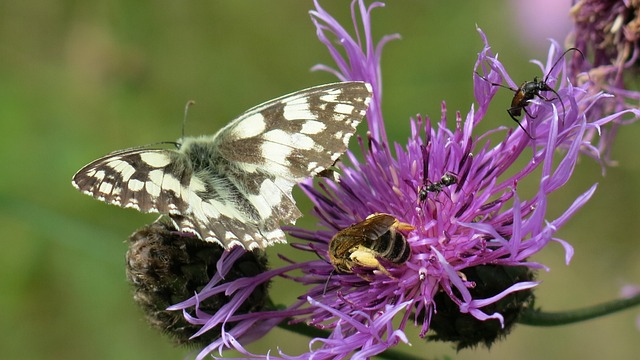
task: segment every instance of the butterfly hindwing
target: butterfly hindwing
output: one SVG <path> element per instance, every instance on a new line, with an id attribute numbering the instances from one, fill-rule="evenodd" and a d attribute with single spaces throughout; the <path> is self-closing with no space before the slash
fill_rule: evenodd
<path id="1" fill-rule="evenodd" d="M 73 185 L 83 192 L 105 202 L 123 207 L 130 207 L 143 212 L 158 212 L 169 216 L 180 231 L 195 234 L 203 240 L 216 242 L 228 249 L 234 246 L 242 246 L 248 249 L 263 248 L 278 242 L 286 242 L 284 233 L 280 228 L 280 222 L 294 223 L 301 215 L 291 194 L 294 185 L 332 165 L 340 155 L 346 151 L 348 142 L 367 110 L 372 94 L 370 85 L 362 82 L 344 82 L 314 87 L 275 99 L 250 109 L 212 136 L 191 137 L 183 139 L 177 150 L 137 148 L 114 152 L 85 166 L 73 178 Z"/>

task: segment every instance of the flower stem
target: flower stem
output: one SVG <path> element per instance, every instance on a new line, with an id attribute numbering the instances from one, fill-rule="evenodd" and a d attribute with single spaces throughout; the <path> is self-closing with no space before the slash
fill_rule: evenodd
<path id="1" fill-rule="evenodd" d="M 324 330 L 318 329 L 312 326 L 309 326 L 303 323 L 299 323 L 289 324 L 287 319 L 278 325 L 280 328 L 310 337 L 315 338 L 317 337 L 322 338 L 329 338 L 330 332 Z M 397 350 L 389 349 L 384 352 L 384 353 L 376 355 L 376 358 L 383 359 L 392 359 L 415 360 L 420 360 L 424 357 L 417 357 Z"/>
<path id="2" fill-rule="evenodd" d="M 544 312 L 537 310 L 531 309 L 524 311 L 518 321 L 519 323 L 534 326 L 556 326 L 569 324 L 592 319 L 627 309 L 640 304 L 640 294 L 635 296 L 623 299 L 618 299 L 585 308 L 563 312 Z"/>
<path id="3" fill-rule="evenodd" d="M 301 335 L 303 335 L 312 338 L 327 338 L 330 334 L 330 332 L 316 328 L 312 326 L 309 326 L 303 323 L 296 323 L 290 324 L 287 322 L 291 319 L 286 319 L 277 326 L 281 328 Z"/>

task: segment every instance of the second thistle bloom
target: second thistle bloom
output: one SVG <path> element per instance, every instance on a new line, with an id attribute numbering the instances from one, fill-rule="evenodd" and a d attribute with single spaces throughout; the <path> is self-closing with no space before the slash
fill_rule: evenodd
<path id="1" fill-rule="evenodd" d="M 627 109 L 637 108 L 640 103 L 640 93 L 634 80 L 637 75 L 640 52 L 640 1 L 636 0 L 619 1 L 601 0 L 574 0 L 571 12 L 574 22 L 574 29 L 568 40 L 584 53 L 584 57 L 573 57 L 571 64 L 571 77 L 580 82 L 587 82 L 591 92 L 605 91 L 616 96 L 599 103 L 592 107 L 591 116 L 601 117 Z M 609 159 L 612 143 L 620 126 L 628 124 L 628 120 L 617 119 L 615 122 L 597 134 L 590 132 L 589 136 L 600 138 L 597 147 L 603 154 L 603 163 L 616 163 Z"/>

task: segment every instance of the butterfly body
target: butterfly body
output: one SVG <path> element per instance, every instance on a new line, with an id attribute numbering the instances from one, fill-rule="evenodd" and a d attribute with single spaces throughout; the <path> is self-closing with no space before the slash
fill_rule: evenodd
<path id="1" fill-rule="evenodd" d="M 364 116 L 371 98 L 371 86 L 361 82 L 345 82 L 318 86 L 266 102 L 247 111 L 211 136 L 187 137 L 179 141 L 175 149 L 132 148 L 114 152 L 85 166 L 73 178 L 72 184 L 84 193 L 111 204 L 135 209 L 145 213 L 156 212 L 169 216 L 180 231 L 194 234 L 204 240 L 219 243 L 228 249 L 234 246 L 242 246 L 249 249 L 264 248 L 272 244 L 286 241 L 280 222 L 294 223 L 301 215 L 291 194 L 294 185 L 332 165 L 346 149 L 349 139 Z"/>

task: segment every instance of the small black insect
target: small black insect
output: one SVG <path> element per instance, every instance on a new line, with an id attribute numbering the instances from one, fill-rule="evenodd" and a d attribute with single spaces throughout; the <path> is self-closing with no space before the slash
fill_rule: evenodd
<path id="1" fill-rule="evenodd" d="M 420 203 L 424 202 L 427 198 L 429 192 L 439 193 L 446 187 L 457 183 L 457 177 L 454 173 L 447 171 L 441 178 L 439 182 L 433 182 L 428 179 L 429 153 L 427 146 L 421 144 L 421 148 L 423 155 L 423 183 L 420 187 L 418 191 L 418 199 Z"/>
<path id="2" fill-rule="evenodd" d="M 420 189 L 418 193 L 418 197 L 421 202 L 425 201 L 427 197 L 429 192 L 439 193 L 446 187 L 457 183 L 457 178 L 454 174 L 450 172 L 446 172 L 441 178 L 439 182 L 433 182 L 425 178 L 424 182 Z"/>
<path id="3" fill-rule="evenodd" d="M 557 92 L 547 83 L 550 74 L 557 65 L 569 51 L 577 51 L 584 59 L 584 55 L 579 49 L 572 47 L 565 51 L 555 62 L 543 80 L 539 80 L 537 76 L 531 81 L 526 81 L 516 89 L 497 83 L 492 82 L 476 72 L 478 76 L 495 86 L 506 88 L 514 92 L 514 96 L 511 103 L 511 107 L 507 109 L 509 115 L 527 135 L 528 137 L 532 139 L 531 135 L 523 126 L 517 117 L 521 116 L 523 111 L 532 119 L 536 118 L 527 111 L 526 107 L 530 105 L 530 101 L 536 96 L 545 101 L 551 101 L 558 99 L 565 115 L 566 109 L 564 103 Z M 546 91 L 554 93 L 557 98 L 547 98 L 540 93 Z"/>

